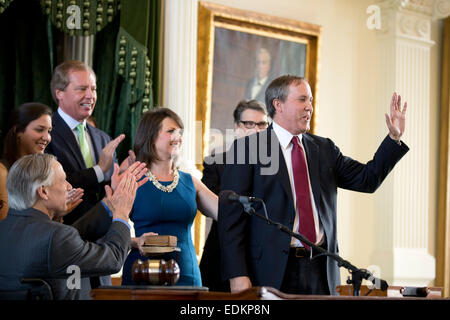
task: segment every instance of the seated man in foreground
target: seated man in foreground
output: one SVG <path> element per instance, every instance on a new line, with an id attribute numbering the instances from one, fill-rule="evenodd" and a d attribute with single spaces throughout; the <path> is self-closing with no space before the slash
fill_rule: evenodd
<path id="1" fill-rule="evenodd" d="M 138 186 L 136 179 L 141 177 L 142 165 L 137 162 L 129 167 L 127 171 L 119 177 L 116 170 L 116 179 L 111 188 L 106 186 L 106 197 L 71 227 L 51 220 L 63 216 L 67 209 L 67 198 L 71 185 L 67 182 L 64 170 L 54 156 L 47 154 L 32 154 L 19 159 L 10 169 L 7 180 L 7 189 L 10 208 L 7 219 L 0 222 L 0 255 L 2 259 L 0 266 L 0 290 L 19 290 L 27 287 L 20 282 L 24 278 L 42 278 L 50 284 L 55 299 L 90 299 L 90 287 L 89 277 L 117 273 L 121 268 L 130 246 L 130 228 L 127 222 Z M 104 235 L 104 242 L 101 246 L 93 242 Z M 80 270 L 78 279 L 75 271 Z"/>

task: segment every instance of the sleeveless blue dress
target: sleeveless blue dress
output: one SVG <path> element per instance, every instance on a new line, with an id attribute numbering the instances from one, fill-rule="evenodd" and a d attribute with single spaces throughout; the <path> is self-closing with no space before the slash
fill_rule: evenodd
<path id="1" fill-rule="evenodd" d="M 131 272 L 133 263 L 138 259 L 144 260 L 151 259 L 163 259 L 167 261 L 171 259 L 176 260 L 180 268 L 180 277 L 175 285 L 196 286 L 202 286 L 200 271 L 194 246 L 192 241 L 191 232 L 192 224 L 197 212 L 196 195 L 196 191 L 192 178 L 190 174 L 179 171 L 180 176 L 178 185 L 171 193 L 164 192 L 156 188 L 150 180 L 138 189 L 130 217 L 134 224 L 136 238 L 147 232 L 155 232 L 161 235 L 175 235 L 178 239 L 178 246 L 182 252 L 174 252 L 156 256 L 146 257 L 141 256 L 138 249 L 132 249 L 127 258 L 124 264 L 122 278 L 122 285 L 134 285 Z M 172 182 L 159 182 L 166 187 Z"/>

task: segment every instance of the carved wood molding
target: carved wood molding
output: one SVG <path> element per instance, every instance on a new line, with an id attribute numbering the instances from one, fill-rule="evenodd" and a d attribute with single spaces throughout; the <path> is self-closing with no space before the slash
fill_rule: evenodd
<path id="1" fill-rule="evenodd" d="M 407 11 L 413 13 L 429 16 L 434 18 L 432 19 L 442 19 L 450 15 L 450 0 L 377 0 L 377 4 L 382 8 L 387 9 L 391 9 Z"/>
<path id="2" fill-rule="evenodd" d="M 440 19 L 444 19 L 449 16 L 450 16 L 450 0 L 436 0 L 434 1 L 433 12 L 433 19 L 437 20 Z"/>
<path id="3" fill-rule="evenodd" d="M 377 3 L 381 10 L 381 17 L 382 23 L 379 32 L 380 35 L 391 33 L 397 36 L 408 38 L 412 40 L 423 41 L 433 45 L 434 43 L 430 40 L 431 36 L 431 21 L 436 20 L 443 19 L 450 16 L 450 0 L 378 0 Z"/>
<path id="4" fill-rule="evenodd" d="M 450 296 L 450 186 L 449 167 L 450 151 L 449 147 L 450 137 L 450 121 L 449 117 L 450 105 L 450 18 L 447 18 L 444 25 L 442 51 L 441 109 L 440 136 L 439 178 L 438 201 L 437 247 L 436 281 L 436 285 L 444 287 L 444 296 Z"/>

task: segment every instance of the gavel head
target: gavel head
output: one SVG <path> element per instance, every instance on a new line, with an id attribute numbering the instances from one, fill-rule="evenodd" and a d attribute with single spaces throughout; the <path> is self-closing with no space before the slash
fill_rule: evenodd
<path id="1" fill-rule="evenodd" d="M 152 260 L 150 259 L 143 261 L 139 259 L 133 263 L 132 270 L 132 277 L 134 282 L 139 285 L 174 285 L 178 280 L 180 276 L 180 269 L 177 263 L 172 259 L 168 261 L 162 260 Z"/>

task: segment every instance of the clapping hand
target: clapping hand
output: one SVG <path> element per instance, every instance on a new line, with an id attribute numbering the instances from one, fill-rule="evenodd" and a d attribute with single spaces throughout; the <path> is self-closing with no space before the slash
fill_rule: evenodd
<path id="1" fill-rule="evenodd" d="M 119 170 L 119 174 L 121 174 L 127 169 L 134 163 L 136 162 L 136 157 L 134 151 L 130 150 L 128 152 L 129 156 L 120 164 Z"/>
<path id="2" fill-rule="evenodd" d="M 136 181 L 138 181 L 138 188 L 148 181 L 148 177 L 144 178 L 145 179 L 140 180 L 142 177 L 147 171 L 146 164 L 138 161 L 136 161 L 125 170 L 124 172 L 120 173 L 120 168 L 115 162 L 114 166 L 114 170 L 113 174 L 111 178 L 111 186 L 112 190 L 116 190 L 116 189 L 124 175 L 128 172 L 129 172 L 134 176 Z"/>
<path id="3" fill-rule="evenodd" d="M 127 170 L 123 175 L 120 182 L 115 190 L 113 191 L 110 186 L 106 185 L 105 188 L 106 195 L 104 201 L 112 213 L 114 219 L 118 218 L 127 221 L 134 202 L 135 197 L 137 188 L 136 178 L 131 172 Z"/>
<path id="4" fill-rule="evenodd" d="M 110 141 L 102 150 L 99 158 L 98 165 L 105 175 L 110 169 L 113 162 L 114 156 L 116 149 L 120 143 L 121 142 L 125 139 L 125 135 L 121 133 L 118 137 Z"/>
<path id="5" fill-rule="evenodd" d="M 72 189 L 68 191 L 67 202 L 67 207 L 66 214 L 71 212 L 72 211 L 83 201 L 82 198 L 84 194 L 84 190 L 81 188 L 72 188 Z"/>
<path id="6" fill-rule="evenodd" d="M 63 223 L 63 217 L 75 209 L 83 200 L 82 201 L 82 197 L 84 194 L 84 190 L 81 188 L 73 188 L 68 191 L 67 195 L 66 204 L 67 208 L 65 212 L 64 213 L 59 215 L 55 215 L 52 219 L 53 221 Z"/>
<path id="7" fill-rule="evenodd" d="M 388 127 L 389 131 L 389 136 L 393 139 L 399 141 L 404 132 L 405 128 L 407 104 L 405 101 L 404 105 L 402 110 L 401 107 L 401 96 L 394 92 L 393 96 L 391 100 L 390 109 L 390 114 L 385 114 L 386 119 L 386 123 Z"/>

